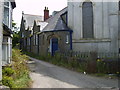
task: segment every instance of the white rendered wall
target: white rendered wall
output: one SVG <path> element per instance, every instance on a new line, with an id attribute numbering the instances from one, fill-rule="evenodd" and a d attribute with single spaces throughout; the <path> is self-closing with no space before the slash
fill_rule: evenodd
<path id="1" fill-rule="evenodd" d="M 2 23 L 2 19 L 0 19 L 0 82 L 2 79 L 2 44 L 3 32 Z M 3 16 L 3 0 L 0 0 L 0 18 L 4 17 Z M 2 12 L 2 13 L 1 14 L 1 12 Z"/>
<path id="2" fill-rule="evenodd" d="M 115 1 L 117 2 L 101 2 L 104 0 L 97 2 L 94 0 L 92 0 L 93 4 L 94 26 L 94 38 L 92 39 L 85 39 L 81 37 L 83 37 L 82 22 L 82 4 L 84 0 L 78 0 L 82 2 L 68 2 L 68 25 L 73 31 L 73 50 L 76 51 L 90 51 L 107 52 L 118 52 L 118 0 Z"/>

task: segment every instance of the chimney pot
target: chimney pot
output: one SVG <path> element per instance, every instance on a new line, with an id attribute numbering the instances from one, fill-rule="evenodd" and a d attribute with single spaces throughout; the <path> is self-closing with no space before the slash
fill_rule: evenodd
<path id="1" fill-rule="evenodd" d="M 22 15 L 24 15 L 24 11 L 22 11 Z"/>
<path id="2" fill-rule="evenodd" d="M 44 14 L 44 21 L 46 21 L 49 17 L 49 12 L 48 7 L 45 7 Z"/>
<path id="3" fill-rule="evenodd" d="M 45 9 L 46 11 L 46 7 L 45 5 Z"/>

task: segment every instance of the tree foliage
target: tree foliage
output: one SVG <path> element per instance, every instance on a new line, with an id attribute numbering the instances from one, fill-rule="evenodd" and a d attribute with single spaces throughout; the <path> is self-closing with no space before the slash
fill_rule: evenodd
<path id="1" fill-rule="evenodd" d="M 13 32 L 13 36 L 12 43 L 14 48 L 16 45 L 19 45 L 20 36 L 19 33 L 21 32 Z"/>
<path id="2" fill-rule="evenodd" d="M 20 35 L 20 31 L 14 30 L 13 33 L 13 35 L 12 42 L 14 48 L 16 46 L 19 45 Z M 15 29 L 17 29 L 16 23 L 13 21 L 12 23 L 12 27 Z"/>

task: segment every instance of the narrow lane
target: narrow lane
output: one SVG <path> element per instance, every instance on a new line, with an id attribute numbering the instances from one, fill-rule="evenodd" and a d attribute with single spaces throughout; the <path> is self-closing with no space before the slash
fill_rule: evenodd
<path id="1" fill-rule="evenodd" d="M 31 59 L 29 62 L 29 66 L 31 70 L 31 74 L 30 75 L 33 81 L 33 86 L 31 87 L 36 88 L 111 88 L 118 87 L 118 80 L 116 79 L 105 79 L 97 77 L 93 77 L 93 76 L 86 75 L 72 71 L 50 64 L 46 62 L 41 61 L 33 58 L 29 58 Z"/>

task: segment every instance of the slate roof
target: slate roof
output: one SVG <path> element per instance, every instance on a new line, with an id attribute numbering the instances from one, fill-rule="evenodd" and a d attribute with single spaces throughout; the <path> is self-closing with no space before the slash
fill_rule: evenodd
<path id="1" fill-rule="evenodd" d="M 43 21 L 44 22 L 36 22 L 36 25 L 39 26 L 40 26 L 40 31 L 44 30 L 42 29 L 46 27 L 48 23 Z"/>
<path id="2" fill-rule="evenodd" d="M 26 30 L 29 26 L 30 29 L 33 28 L 34 22 L 35 20 L 36 22 L 40 21 L 38 22 L 43 21 L 43 16 L 36 15 L 24 14 L 23 13 L 23 17 L 25 21 L 24 20 L 25 26 L 25 28 Z"/>
<path id="3" fill-rule="evenodd" d="M 47 20 L 45 21 L 49 23 L 48 24 L 43 30 L 44 31 L 55 31 L 60 30 L 58 31 L 62 30 L 60 31 L 66 30 L 70 30 L 64 22 L 61 17 L 62 14 L 66 12 L 67 12 L 67 7 L 63 9 L 57 13 L 53 16 L 51 17 Z"/>

